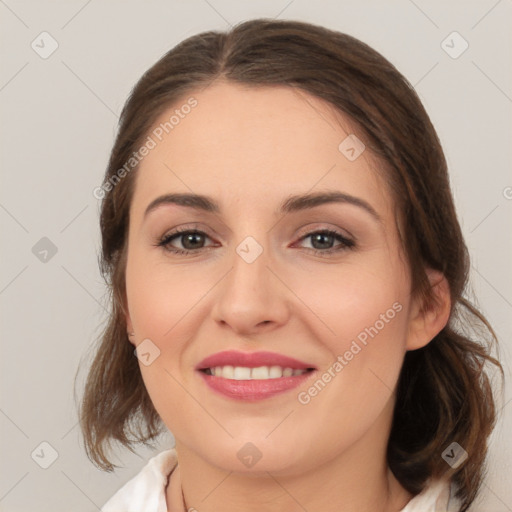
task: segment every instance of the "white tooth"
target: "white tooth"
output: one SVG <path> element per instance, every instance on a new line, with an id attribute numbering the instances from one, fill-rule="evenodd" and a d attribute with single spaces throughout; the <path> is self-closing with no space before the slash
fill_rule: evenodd
<path id="1" fill-rule="evenodd" d="M 293 375 L 293 369 L 291 368 L 284 368 L 282 374 L 283 377 L 289 377 Z"/>
<path id="2" fill-rule="evenodd" d="M 234 371 L 234 367 L 229 365 L 222 367 L 222 374 L 219 376 L 222 376 L 224 378 L 233 379 Z"/>
<path id="3" fill-rule="evenodd" d="M 269 374 L 270 378 L 279 378 L 283 376 L 283 369 L 279 366 L 271 366 L 269 370 Z"/>
<path id="4" fill-rule="evenodd" d="M 265 380 L 269 378 L 269 368 L 266 366 L 261 366 L 263 367 L 258 367 L 252 368 L 251 374 L 251 378 L 254 379 L 258 379 Z"/>
<path id="5" fill-rule="evenodd" d="M 251 368 L 243 367 L 236 367 L 234 368 L 234 372 L 233 379 L 236 380 L 250 380 L 251 378 Z"/>
<path id="6" fill-rule="evenodd" d="M 263 380 L 295 376 L 304 374 L 307 370 L 301 369 L 283 368 L 279 366 L 263 366 L 254 368 L 242 367 L 234 367 L 229 365 L 210 368 L 211 376 L 221 377 L 234 380 Z"/>

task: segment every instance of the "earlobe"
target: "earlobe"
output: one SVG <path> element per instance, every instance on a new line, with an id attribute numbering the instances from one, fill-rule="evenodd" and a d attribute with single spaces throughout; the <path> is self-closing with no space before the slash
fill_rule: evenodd
<path id="1" fill-rule="evenodd" d="M 406 350 L 415 350 L 426 346 L 447 324 L 450 316 L 451 306 L 450 288 L 447 279 L 441 272 L 427 269 L 427 273 L 430 282 L 433 295 L 433 299 L 428 305 L 420 298 L 413 304 L 406 346 Z"/>
<path id="2" fill-rule="evenodd" d="M 135 346 L 135 340 L 134 335 L 135 335 L 133 327 L 129 313 L 127 313 L 126 316 L 126 328 L 128 340 Z"/>

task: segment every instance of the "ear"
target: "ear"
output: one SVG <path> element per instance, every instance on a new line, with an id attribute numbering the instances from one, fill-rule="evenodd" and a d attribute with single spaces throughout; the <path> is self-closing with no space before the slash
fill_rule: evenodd
<path id="1" fill-rule="evenodd" d="M 409 329 L 406 345 L 406 350 L 415 350 L 426 346 L 446 325 L 450 315 L 451 305 L 451 301 L 449 285 L 446 278 L 441 272 L 429 269 L 426 270 L 434 297 L 432 304 L 425 304 L 425 300 L 422 296 L 414 300 L 411 311 Z"/>
<path id="2" fill-rule="evenodd" d="M 127 296 L 126 292 L 126 288 L 124 288 L 120 296 L 118 299 L 120 306 L 125 318 L 126 332 L 126 336 L 128 340 L 132 345 L 136 346 L 135 340 L 135 336 L 129 336 L 129 332 L 130 333 L 134 332 L 133 325 L 131 319 L 130 313 L 129 312 Z M 124 258 L 127 256 L 121 256 Z"/>
<path id="3" fill-rule="evenodd" d="M 133 336 L 129 336 L 128 333 L 130 333 L 134 332 L 133 327 L 129 313 L 128 311 L 125 316 L 126 320 L 126 325 L 127 337 L 131 344 L 135 346 L 136 346 L 135 341 L 135 337 Z"/>

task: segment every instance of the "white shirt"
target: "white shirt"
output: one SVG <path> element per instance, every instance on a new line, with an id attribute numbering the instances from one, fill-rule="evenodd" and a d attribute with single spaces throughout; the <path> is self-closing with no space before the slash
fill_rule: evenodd
<path id="1" fill-rule="evenodd" d="M 140 472 L 115 493 L 109 501 L 101 508 L 101 512 L 167 512 L 165 490 L 172 472 L 177 466 L 177 454 L 175 448 L 161 452 L 150 459 Z M 456 499 L 450 496 L 451 492 L 450 483 L 443 481 L 438 481 L 431 485 L 418 495 L 413 498 L 400 512 L 456 512 L 458 503 Z M 171 512 L 185 512 L 182 503 L 179 509 Z"/>

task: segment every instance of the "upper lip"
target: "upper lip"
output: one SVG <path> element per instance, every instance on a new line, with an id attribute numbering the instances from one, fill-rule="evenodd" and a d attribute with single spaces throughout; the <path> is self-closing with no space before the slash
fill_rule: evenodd
<path id="1" fill-rule="evenodd" d="M 301 369 L 307 369 L 311 368 L 315 369 L 314 365 L 280 354 L 266 351 L 252 352 L 243 352 L 230 350 L 216 353 L 209 356 L 202 360 L 195 368 L 197 370 L 203 370 L 209 368 L 227 366 L 233 366 L 254 368 L 264 366 L 279 366 L 284 368 Z"/>

